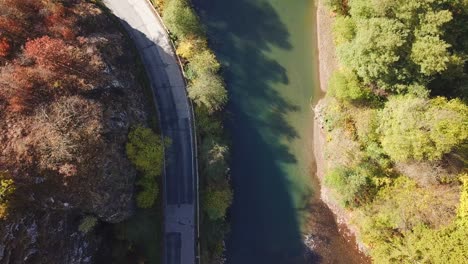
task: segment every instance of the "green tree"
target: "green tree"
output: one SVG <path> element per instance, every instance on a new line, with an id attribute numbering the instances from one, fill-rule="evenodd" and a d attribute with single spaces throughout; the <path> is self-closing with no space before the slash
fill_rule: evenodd
<path id="1" fill-rule="evenodd" d="M 346 70 L 341 70 L 339 71 L 335 71 L 332 75 L 329 82 L 328 93 L 329 95 L 337 98 L 343 100 L 348 101 L 361 100 L 370 98 L 370 92 L 364 88 L 363 90 L 362 85 L 359 81 L 357 77 L 353 72 Z"/>
<path id="2" fill-rule="evenodd" d="M 414 62 L 420 66 L 420 72 L 423 74 L 428 76 L 440 73 L 446 70 L 450 61 L 450 55 L 448 50 L 450 47 L 450 45 L 438 37 L 430 36 L 426 36 L 417 39 L 413 44 L 411 52 L 411 58 Z"/>
<path id="3" fill-rule="evenodd" d="M 374 187 L 372 183 L 372 173 L 375 171 L 366 164 L 361 164 L 353 168 L 339 167 L 332 170 L 325 175 L 325 184 L 330 187 L 336 192 L 338 200 L 346 207 L 356 207 L 365 204 L 370 201 L 375 193 Z"/>
<path id="4" fill-rule="evenodd" d="M 189 86 L 188 93 L 190 98 L 196 102 L 197 104 L 205 106 L 210 113 L 221 110 L 227 101 L 228 98 L 226 89 L 225 89 L 223 80 L 218 75 L 209 72 L 205 72 L 192 81 L 192 82 Z"/>
<path id="5" fill-rule="evenodd" d="M 232 191 L 228 188 L 224 188 L 220 190 L 216 190 L 208 189 L 204 194 L 203 205 L 203 209 L 207 215 L 211 220 L 221 219 L 226 216 L 226 211 L 232 203 Z"/>
<path id="6" fill-rule="evenodd" d="M 168 140 L 163 141 L 160 136 L 156 134 L 149 128 L 141 126 L 137 126 L 129 133 L 128 140 L 126 147 L 128 158 L 141 173 L 140 178 L 135 184 L 141 188 L 136 197 L 137 205 L 141 208 L 149 208 L 153 206 L 159 191 L 156 179 L 162 172 L 164 164 L 164 146 L 170 144 Z"/>
<path id="7" fill-rule="evenodd" d="M 149 128 L 138 126 L 131 130 L 128 136 L 128 141 L 126 147 L 127 155 L 129 159 L 139 171 L 146 175 L 153 177 L 161 174 L 164 162 L 164 144 L 160 136 L 155 133 Z"/>
<path id="8" fill-rule="evenodd" d="M 140 192 L 139 191 L 136 197 L 137 206 L 141 208 L 149 208 L 153 206 L 159 193 L 159 190 L 158 185 L 155 178 L 146 176 L 144 176 L 139 180 L 137 182 L 137 186 L 139 186 L 142 188 Z"/>
<path id="9" fill-rule="evenodd" d="M 334 42 L 337 46 L 350 41 L 355 37 L 356 31 L 356 24 L 352 17 L 346 16 L 338 16 L 335 20 L 333 24 L 333 32 Z"/>
<path id="10" fill-rule="evenodd" d="M 4 218 L 8 215 L 8 211 L 9 203 L 11 195 L 15 192 L 16 188 L 13 180 L 12 179 L 8 179 L 6 178 L 7 174 L 2 172 L 0 172 L 0 219 Z"/>
<path id="11" fill-rule="evenodd" d="M 383 18 L 371 18 L 364 20 L 357 20 L 357 26 L 356 37 L 350 42 L 337 47 L 337 53 L 342 63 L 350 69 L 355 71 L 360 78 L 366 83 L 375 83 L 384 88 L 388 88 L 391 83 L 400 75 L 399 69 L 396 67 L 396 63 L 400 60 L 402 53 L 401 47 L 406 43 L 406 38 L 409 32 L 405 25 L 395 19 Z"/>
<path id="12" fill-rule="evenodd" d="M 163 16 L 165 23 L 171 32 L 176 36 L 181 39 L 187 38 L 188 36 L 193 35 L 197 36 L 202 34 L 203 30 L 199 21 L 199 18 L 190 6 L 188 0 L 165 0 L 165 6 L 163 12 Z"/>
<path id="13" fill-rule="evenodd" d="M 459 100 L 448 100 L 441 97 L 433 99 L 416 98 L 409 96 L 398 96 L 390 98 L 380 116 L 380 125 L 379 130 L 382 136 L 382 146 L 387 154 L 395 161 L 420 160 L 436 160 L 441 158 L 443 154 L 448 153 L 468 139 L 468 107 Z"/>
<path id="14" fill-rule="evenodd" d="M 206 49 L 204 50 L 198 51 L 192 58 L 190 61 L 189 66 L 190 70 L 192 70 L 195 74 L 195 76 L 201 76 L 207 72 L 212 73 L 214 74 L 218 72 L 220 68 L 220 65 L 216 58 L 215 54 L 211 51 Z"/>

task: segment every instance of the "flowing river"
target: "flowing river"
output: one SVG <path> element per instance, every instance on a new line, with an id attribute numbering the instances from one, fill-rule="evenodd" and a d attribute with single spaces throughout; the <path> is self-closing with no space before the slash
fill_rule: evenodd
<path id="1" fill-rule="evenodd" d="M 319 96 L 315 26 L 315 9 L 313 0 L 195 0 L 196 7 L 207 29 L 211 45 L 222 63 L 224 76 L 230 93 L 230 103 L 227 110 L 227 128 L 232 138 L 232 181 L 235 193 L 230 215 L 232 229 L 227 242 L 227 257 L 230 264 L 338 263 L 358 263 L 363 262 L 353 243 L 349 243 L 341 236 L 330 212 L 317 198 L 319 187 L 314 178 L 313 147 L 312 140 L 313 114 L 310 106 Z M 304 234 L 313 234 L 313 251 L 303 246 Z"/>

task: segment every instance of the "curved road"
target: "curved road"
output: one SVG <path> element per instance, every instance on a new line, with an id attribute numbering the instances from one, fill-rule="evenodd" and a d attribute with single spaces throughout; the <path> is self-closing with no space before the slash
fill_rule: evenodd
<path id="1" fill-rule="evenodd" d="M 160 123 L 163 135 L 170 138 L 172 143 L 165 151 L 166 161 L 164 180 L 164 260 L 164 264 L 192 264 L 196 262 L 196 186 L 196 171 L 195 148 L 191 110 L 187 97 L 185 83 L 180 69 L 170 43 L 169 38 L 162 23 L 151 5 L 145 0 L 103 0 L 107 7 L 119 18 L 135 44 L 145 67 L 160 115 Z"/>

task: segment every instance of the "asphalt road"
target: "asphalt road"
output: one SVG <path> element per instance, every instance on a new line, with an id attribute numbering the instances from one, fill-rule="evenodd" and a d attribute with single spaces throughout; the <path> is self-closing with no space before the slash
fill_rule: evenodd
<path id="1" fill-rule="evenodd" d="M 164 264 L 189 264 L 196 263 L 196 201 L 195 197 L 196 189 L 195 155 L 193 137 L 194 132 L 190 108 L 186 93 L 185 83 L 176 57 L 173 52 L 168 36 L 163 25 L 149 3 L 145 0 L 104 0 L 105 5 L 118 17 L 133 40 L 137 48 L 148 75 L 160 116 L 160 123 L 163 135 L 170 138 L 172 142 L 170 146 L 166 151 L 166 161 L 163 192 L 164 200 Z"/>

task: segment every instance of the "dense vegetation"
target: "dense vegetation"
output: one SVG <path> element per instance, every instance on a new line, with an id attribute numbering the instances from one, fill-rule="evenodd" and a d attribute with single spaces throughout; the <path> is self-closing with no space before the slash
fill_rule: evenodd
<path id="1" fill-rule="evenodd" d="M 322 109 L 323 121 L 327 137 L 326 156 L 329 163 L 324 183 L 333 190 L 335 199 L 350 213 L 353 223 L 358 227 L 360 240 L 369 248 L 369 252 L 376 263 L 461 263 L 468 258 L 467 178 L 466 173 L 468 133 L 468 75 L 467 71 L 468 47 L 468 2 L 459 0 L 410 0 L 406 1 L 390 0 L 329 0 L 329 6 L 337 15 L 333 28 L 337 54 L 341 66 L 331 77 L 325 102 Z"/>
<path id="2" fill-rule="evenodd" d="M 169 141 L 163 142 L 160 136 L 153 132 L 150 128 L 146 128 L 142 126 L 137 126 L 129 133 L 126 148 L 127 156 L 141 174 L 140 178 L 136 184 L 141 187 L 141 189 L 136 198 L 137 205 L 142 208 L 149 208 L 153 206 L 159 191 L 156 177 L 161 175 L 164 165 L 164 149 L 165 145 L 169 144 Z"/>
<path id="3" fill-rule="evenodd" d="M 199 150 L 200 179 L 201 199 L 200 204 L 202 212 L 201 216 L 200 229 L 202 262 L 207 263 L 218 263 L 223 256 L 224 248 L 224 238 L 228 230 L 228 225 L 225 220 L 227 211 L 232 201 L 232 192 L 230 188 L 228 176 L 229 176 L 228 164 L 229 150 L 223 131 L 222 122 L 222 111 L 227 99 L 227 92 L 220 74 L 220 64 L 217 60 L 215 54 L 209 49 L 204 30 L 197 15 L 188 0 L 156 0 L 156 6 L 163 15 L 163 19 L 171 34 L 177 48 L 176 52 L 182 60 L 185 76 L 188 81 L 188 95 L 195 103 L 195 112 Z"/>

